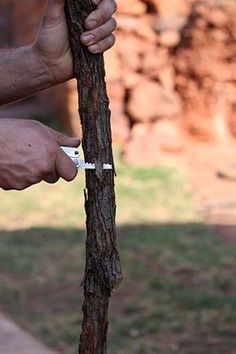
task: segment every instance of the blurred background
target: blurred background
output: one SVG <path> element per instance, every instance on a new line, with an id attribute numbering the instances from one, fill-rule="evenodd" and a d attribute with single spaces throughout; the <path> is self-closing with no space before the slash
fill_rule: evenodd
<path id="1" fill-rule="evenodd" d="M 105 54 L 108 90 L 111 103 L 114 150 L 117 167 L 117 209 L 118 241 L 125 278 L 123 284 L 111 300 L 109 347 L 113 354 L 168 354 L 172 353 L 191 354 L 236 354 L 236 340 L 236 139 L 236 0 L 118 0 L 116 46 Z M 21 193 L 0 191 L 0 309 L 49 346 L 64 354 L 76 353 L 82 317 L 82 289 L 80 285 L 83 277 L 85 233 L 83 203 L 84 174 L 80 172 L 77 180 L 69 184 L 62 181 L 54 186 L 41 184 Z M 0 117 L 32 118 L 72 135 L 82 135 L 78 114 L 76 84 L 73 80 L 22 101 L 0 109 Z M 5 48 L 27 45 L 33 41 L 47 0 L 0 0 L 0 46 Z"/>

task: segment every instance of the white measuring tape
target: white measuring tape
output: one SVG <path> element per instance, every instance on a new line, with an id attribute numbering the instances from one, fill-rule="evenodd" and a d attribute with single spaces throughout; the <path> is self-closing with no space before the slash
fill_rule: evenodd
<path id="1" fill-rule="evenodd" d="M 92 170 L 96 169 L 96 167 L 94 163 L 87 163 L 80 159 L 80 153 L 78 148 L 69 147 L 61 146 L 62 150 L 68 155 L 75 164 L 78 169 L 92 169 Z M 104 162 L 103 167 L 103 169 L 106 170 L 112 170 L 112 165 L 110 164 L 105 164 Z"/>

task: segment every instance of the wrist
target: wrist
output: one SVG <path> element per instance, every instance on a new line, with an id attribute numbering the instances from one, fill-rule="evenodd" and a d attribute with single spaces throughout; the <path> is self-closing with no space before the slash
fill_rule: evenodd
<path id="1" fill-rule="evenodd" d="M 48 88 L 54 84 L 53 79 L 50 72 L 38 56 L 37 56 L 33 45 L 13 49 L 0 51 L 0 92 L 1 90 L 0 105 L 1 105 L 16 101 Z"/>
<path id="2" fill-rule="evenodd" d="M 52 53 L 44 48 L 40 42 L 37 38 L 36 41 L 32 45 L 32 50 L 36 59 L 39 63 L 41 65 L 41 69 L 47 73 L 48 81 L 49 85 L 52 86 L 63 83 L 73 78 L 73 67 L 71 51 L 68 45 L 62 52 L 61 50 L 57 53 L 54 52 Z"/>
<path id="3" fill-rule="evenodd" d="M 42 56 L 35 43 L 34 43 L 29 46 L 28 47 L 29 55 L 31 59 L 31 67 L 34 68 L 35 76 L 35 80 L 39 83 L 37 83 L 39 87 L 39 91 L 48 88 L 57 84 L 56 79 L 53 74 L 51 70 L 43 56 Z"/>

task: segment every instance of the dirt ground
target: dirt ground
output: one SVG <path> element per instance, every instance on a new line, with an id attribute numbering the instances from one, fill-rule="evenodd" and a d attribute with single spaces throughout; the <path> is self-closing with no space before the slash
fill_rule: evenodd
<path id="1" fill-rule="evenodd" d="M 190 139 L 186 144 L 187 147 L 184 154 L 180 159 L 184 166 L 189 177 L 192 191 L 194 196 L 195 206 L 201 213 L 208 224 L 212 225 L 220 235 L 224 239 L 236 242 L 236 142 L 230 139 L 221 144 L 211 143 L 200 143 Z"/>

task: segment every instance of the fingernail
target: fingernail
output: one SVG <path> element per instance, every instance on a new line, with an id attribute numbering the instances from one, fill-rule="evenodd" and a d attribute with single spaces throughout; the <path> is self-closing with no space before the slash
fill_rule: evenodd
<path id="1" fill-rule="evenodd" d="M 87 28 L 92 29 L 94 29 L 98 24 L 99 23 L 95 20 L 91 20 L 87 22 Z"/>
<path id="2" fill-rule="evenodd" d="M 91 44 L 92 43 L 94 39 L 94 35 L 90 34 L 84 34 L 82 37 L 84 43 L 89 44 Z"/>
<path id="3" fill-rule="evenodd" d="M 100 1 L 101 0 L 93 0 L 93 3 L 96 5 L 98 5 Z"/>

